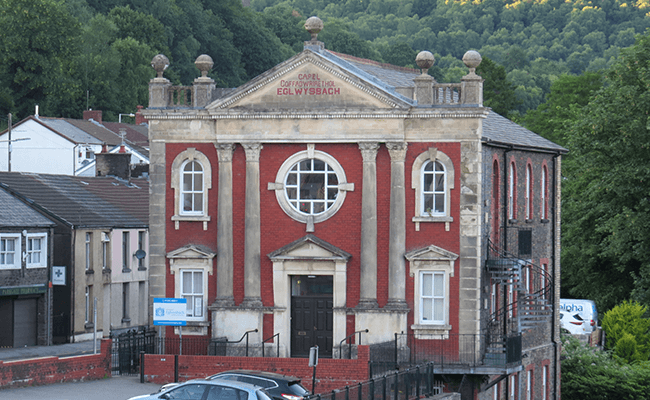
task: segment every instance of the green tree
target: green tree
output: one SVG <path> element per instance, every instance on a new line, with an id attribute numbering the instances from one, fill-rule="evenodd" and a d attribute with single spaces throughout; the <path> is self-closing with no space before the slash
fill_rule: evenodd
<path id="1" fill-rule="evenodd" d="M 647 394 L 650 390 L 650 369 L 646 363 L 629 365 L 622 367 L 612 358 L 609 352 L 600 350 L 582 344 L 575 338 L 569 337 L 563 339 L 562 353 L 563 359 L 561 363 L 562 375 L 562 397 L 567 399 L 578 400 L 640 399 L 647 398 Z"/>
<path id="2" fill-rule="evenodd" d="M 602 322 L 602 326 L 606 333 L 607 337 L 606 345 L 611 349 L 615 349 L 615 354 L 627 362 L 640 361 L 647 361 L 650 354 L 650 319 L 645 318 L 648 308 L 636 302 L 625 301 L 605 313 Z"/>
<path id="3" fill-rule="evenodd" d="M 650 196 L 650 121 L 648 113 L 650 103 L 650 34 L 637 37 L 636 45 L 622 51 L 618 61 L 606 75 L 606 84 L 581 111 L 579 117 L 567 132 L 568 146 L 572 152 L 563 169 L 566 175 L 563 193 L 563 282 L 573 296 L 595 299 L 600 309 L 608 309 L 633 295 L 634 299 L 645 305 L 650 304 L 646 281 L 640 278 L 650 274 Z"/>
<path id="4" fill-rule="evenodd" d="M 570 75 L 562 75 L 552 83 L 546 102 L 540 105 L 537 109 L 528 111 L 522 120 L 527 128 L 556 143 L 566 146 L 568 141 L 565 135 L 567 125 L 578 117 L 582 107 L 586 106 L 593 93 L 602 87 L 602 78 L 601 74 L 588 72 L 578 76 Z"/>
<path id="5" fill-rule="evenodd" d="M 484 105 L 492 108 L 494 112 L 506 117 L 519 105 L 515 96 L 515 87 L 506 77 L 506 72 L 504 67 L 494 62 L 489 57 L 483 57 L 481 62 L 476 71 L 477 74 L 484 78 L 483 90 L 484 98 Z"/>
<path id="6" fill-rule="evenodd" d="M 0 0 L 0 79 L 0 87 L 4 87 L 14 99 L 14 106 L 18 119 L 33 113 L 35 104 L 39 104 L 44 112 L 51 115 L 60 115 L 59 108 L 74 101 L 80 94 L 78 82 L 74 81 L 69 73 L 71 60 L 76 56 L 80 39 L 80 24 L 70 13 L 63 1 L 49 0 Z"/>

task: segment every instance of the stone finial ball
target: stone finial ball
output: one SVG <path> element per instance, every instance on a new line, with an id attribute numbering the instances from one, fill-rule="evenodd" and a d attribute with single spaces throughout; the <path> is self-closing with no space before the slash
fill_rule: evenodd
<path id="1" fill-rule="evenodd" d="M 199 56 L 198 56 L 195 62 L 195 66 L 201 71 L 201 76 L 203 77 L 207 77 L 207 74 L 213 66 L 214 64 L 213 60 L 209 55 L 203 54 Z"/>
<path id="2" fill-rule="evenodd" d="M 464 63 L 469 69 L 473 71 L 474 70 L 479 66 L 482 60 L 482 58 L 480 54 L 476 51 L 472 50 L 466 52 L 462 59 Z"/>
<path id="3" fill-rule="evenodd" d="M 432 67 L 435 61 L 434 55 L 431 52 L 427 51 L 422 51 L 416 55 L 416 63 L 419 68 L 423 70 L 427 70 Z"/>
<path id="4" fill-rule="evenodd" d="M 169 66 L 169 60 L 166 56 L 162 54 L 159 54 L 153 57 L 151 64 L 153 68 L 156 72 L 158 78 L 162 78 L 164 70 Z"/>
<path id="5" fill-rule="evenodd" d="M 312 40 L 316 40 L 316 38 L 319 32 L 323 29 L 324 25 L 321 19 L 315 16 L 311 16 L 313 17 L 308 18 L 305 23 L 305 29 L 311 34 L 312 38 Z"/>

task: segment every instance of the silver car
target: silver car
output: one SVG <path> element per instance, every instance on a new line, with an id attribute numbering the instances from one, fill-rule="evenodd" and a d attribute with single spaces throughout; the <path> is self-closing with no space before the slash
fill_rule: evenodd
<path id="1" fill-rule="evenodd" d="M 157 393 L 133 397 L 128 400 L 235 400 L 271 400 L 268 394 L 260 387 L 241 382 L 229 381 L 217 379 L 213 380 L 195 379 L 177 385 Z"/>

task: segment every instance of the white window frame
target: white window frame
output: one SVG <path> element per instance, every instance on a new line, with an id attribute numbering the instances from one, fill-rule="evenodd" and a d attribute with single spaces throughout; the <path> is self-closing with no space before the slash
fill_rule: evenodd
<path id="1" fill-rule="evenodd" d="M 101 232 L 102 254 L 102 270 L 109 269 L 110 265 L 110 234 L 106 232 Z"/>
<path id="2" fill-rule="evenodd" d="M 517 396 L 516 398 L 517 391 L 516 393 L 516 379 L 517 373 L 513 373 L 510 377 L 510 399 L 512 400 L 516 400 Z"/>
<path id="3" fill-rule="evenodd" d="M 187 298 L 187 320 L 202 321 L 206 319 L 206 294 L 207 286 L 205 270 L 203 269 L 187 268 L 181 268 L 179 272 L 180 274 L 180 298 Z M 192 291 L 188 292 L 184 291 L 185 275 L 190 273 L 191 279 Z M 201 278 L 200 288 L 201 292 L 196 291 L 194 278 L 195 274 L 200 274 Z M 200 310 L 200 316 L 195 314 L 198 307 Z M 200 300 L 200 304 L 195 303 Z"/>
<path id="4" fill-rule="evenodd" d="M 85 323 L 87 324 L 89 323 L 90 315 L 90 288 L 89 286 L 85 286 Z"/>
<path id="5" fill-rule="evenodd" d="M 543 400 L 547 400 L 548 386 L 548 378 L 549 366 L 547 365 L 543 365 L 542 372 L 542 395 L 541 399 Z"/>
<path id="6" fill-rule="evenodd" d="M 453 217 L 451 217 L 451 190 L 454 189 L 455 181 L 455 173 L 453 163 L 450 157 L 436 148 L 429 148 L 427 151 L 421 154 L 414 160 L 411 171 L 411 185 L 415 192 L 415 201 L 414 216 L 411 220 L 416 223 L 416 230 L 419 230 L 419 223 L 426 222 L 453 222 Z M 428 162 L 438 163 L 444 168 L 444 211 L 439 213 L 426 211 L 425 206 L 425 197 L 429 192 L 425 191 L 424 184 L 425 169 Z"/>
<path id="7" fill-rule="evenodd" d="M 443 271 L 420 271 L 420 297 L 419 301 L 420 305 L 419 310 L 419 324 L 426 325 L 439 325 L 446 324 L 448 317 L 448 294 L 446 273 Z M 435 302 L 442 302 L 442 316 L 438 319 L 426 319 L 424 314 L 425 304 L 427 300 L 431 300 L 431 312 L 434 317 L 435 315 Z M 432 286 L 430 295 L 425 295 L 425 279 L 429 274 L 431 277 L 431 282 Z M 435 281 L 437 277 L 441 280 L 443 286 L 441 292 L 435 292 Z"/>
<path id="8" fill-rule="evenodd" d="M 532 165 L 527 163 L 526 168 L 526 195 L 525 202 L 526 200 L 525 211 L 525 220 L 531 220 L 532 218 Z"/>
<path id="9" fill-rule="evenodd" d="M 175 222 L 175 229 L 178 230 L 180 221 L 198 221 L 203 222 L 203 228 L 207 231 L 207 222 L 211 220 L 208 211 L 209 190 L 212 188 L 212 171 L 211 164 L 207 156 L 194 148 L 189 148 L 177 155 L 172 164 L 171 171 L 171 186 L 174 191 L 174 214 L 171 219 Z M 189 212 L 183 210 L 184 193 L 183 188 L 184 168 L 188 163 L 193 161 L 198 162 L 201 166 L 203 170 L 203 179 L 202 192 L 203 196 L 202 209 L 199 211 L 193 211 Z"/>
<path id="10" fill-rule="evenodd" d="M 411 251 L 406 253 L 405 256 L 409 262 L 409 275 L 414 278 L 414 309 L 417 313 L 414 323 L 411 327 L 418 339 L 421 338 L 432 339 L 430 338 L 448 339 L 451 328 L 449 321 L 450 277 L 454 277 L 454 266 L 458 255 L 433 245 L 424 248 Z M 444 292 L 443 306 L 444 316 L 442 320 L 425 320 L 422 318 L 423 302 L 423 278 L 425 274 L 442 274 L 443 278 Z"/>
<path id="11" fill-rule="evenodd" d="M 205 173 L 203 165 L 197 160 L 187 160 L 181 165 L 180 174 L 181 185 L 180 204 L 179 211 L 181 215 L 202 215 L 205 213 L 203 200 L 205 183 Z M 188 195 L 192 197 L 191 205 L 190 203 L 186 210 L 186 197 Z M 195 188 L 196 177 L 200 175 L 200 188 Z M 197 205 L 193 198 L 196 196 L 201 196 L 201 200 Z M 185 182 L 189 177 L 189 188 L 187 188 Z M 191 170 L 187 171 L 186 168 L 191 165 L 192 166 Z M 194 209 L 196 205 L 198 209 Z"/>
<path id="12" fill-rule="evenodd" d="M 279 169 L 274 183 L 268 183 L 268 189 L 275 191 L 277 201 L 284 212 L 293 219 L 299 222 L 307 224 L 307 232 L 314 232 L 313 224 L 325 221 L 335 215 L 344 203 L 347 191 L 354 191 L 354 183 L 348 183 L 344 170 L 337 160 L 330 155 L 324 152 L 316 150 L 314 144 L 309 144 L 307 150 L 296 153 L 286 159 Z M 338 191 L 334 202 L 326 209 L 322 212 L 313 214 L 307 214 L 294 207 L 291 203 L 286 193 L 287 187 L 286 180 L 293 167 L 298 163 L 310 159 L 320 160 L 329 166 L 337 176 L 338 185 L 337 186 Z"/>
<path id="13" fill-rule="evenodd" d="M 48 253 L 48 241 L 47 232 L 41 233 L 28 233 L 26 236 L 26 268 L 42 268 L 47 267 L 48 261 L 47 257 Z M 36 239 L 40 239 L 40 245 L 41 247 L 39 251 L 30 250 L 30 245 L 31 241 Z M 39 262 L 36 263 L 32 262 L 33 256 L 35 253 L 39 253 Z"/>
<path id="14" fill-rule="evenodd" d="M 92 232 L 86 232 L 85 235 L 85 270 L 87 271 L 91 271 L 92 269 L 92 261 L 93 263 L 92 256 Z"/>
<path id="15" fill-rule="evenodd" d="M 541 204 L 541 220 L 545 220 L 548 219 L 547 210 L 547 187 L 548 171 L 546 165 L 542 165 L 541 184 L 540 200 Z"/>
<path id="16" fill-rule="evenodd" d="M 0 249 L 5 257 L 4 263 L 0 265 L 0 269 L 21 269 L 22 265 L 21 239 L 21 233 L 0 233 L 0 239 L 4 239 L 6 244 L 8 239 L 13 239 L 14 245 L 13 257 L 13 264 L 6 264 L 6 255 L 11 253 L 5 249 L 5 251 L 2 251 L 0 246 Z"/>
<path id="17" fill-rule="evenodd" d="M 508 216 L 510 220 L 516 219 L 516 168 L 513 160 L 509 165 L 509 175 L 508 180 L 509 178 L 508 209 Z"/>

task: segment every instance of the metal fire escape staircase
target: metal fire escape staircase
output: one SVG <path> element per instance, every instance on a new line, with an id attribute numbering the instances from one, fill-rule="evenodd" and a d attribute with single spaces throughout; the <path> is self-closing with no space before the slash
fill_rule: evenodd
<path id="1" fill-rule="evenodd" d="M 497 283 L 501 289 L 500 307 L 489 318 L 487 325 L 487 334 L 486 363 L 508 363 L 517 361 L 517 351 L 521 355 L 521 332 L 543 326 L 549 322 L 552 312 L 553 279 L 551 275 L 544 269 L 528 260 L 524 260 L 498 248 L 488 240 L 488 255 L 485 266 L 492 283 Z M 528 269 L 528 282 L 524 282 L 524 268 Z M 508 295 L 511 290 L 512 296 Z"/>

